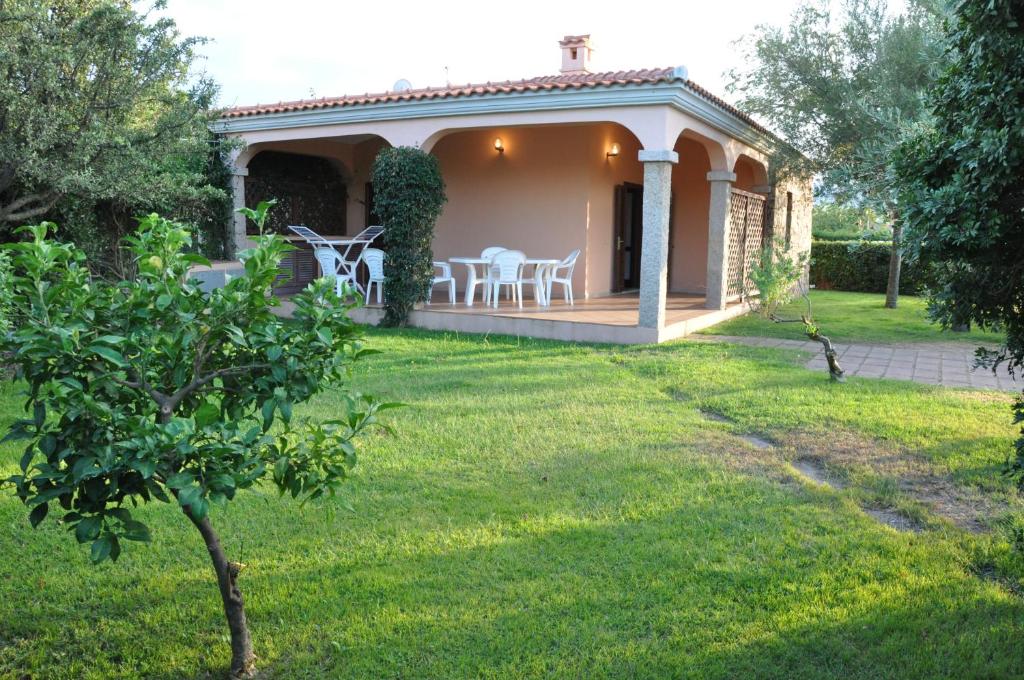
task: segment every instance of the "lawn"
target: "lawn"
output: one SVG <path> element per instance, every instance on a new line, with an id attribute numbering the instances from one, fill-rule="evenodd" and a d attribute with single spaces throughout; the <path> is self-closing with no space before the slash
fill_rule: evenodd
<path id="1" fill-rule="evenodd" d="M 1010 482 L 998 474 L 1013 439 L 1008 395 L 854 378 L 840 387 L 794 363 L 790 353 L 722 344 L 681 342 L 659 347 L 613 348 L 421 332 L 372 332 L 369 342 L 385 351 L 357 369 L 358 386 L 409 405 L 390 416 L 395 432 L 365 439 L 358 468 L 344 499 L 302 506 L 265 488 L 212 515 L 230 553 L 248 565 L 241 578 L 261 669 L 272 678 L 508 677 L 904 678 L 1003 677 L 1021 674 L 1024 601 L 1009 588 L 1024 572 L 1002 524 L 1021 507 Z M 21 503 L 4 494 L 0 507 L 0 678 L 168 678 L 217 676 L 229 662 L 224 623 L 210 567 L 198 536 L 172 507 L 156 505 L 141 510 L 155 531 L 151 546 L 131 546 L 118 563 L 90 567 L 87 551 L 51 521 L 32 531 Z M 968 533 L 928 510 L 896 483 L 909 471 L 943 480 L 991 504 L 992 531 Z M 921 532 L 897 532 L 862 511 L 881 504 L 914 516 Z M 808 455 L 824 462 L 843 488 L 812 483 L 789 464 Z M 328 394 L 305 410 L 316 419 L 338 415 L 341 399 Z M 3 425 L 16 417 L 19 400 L 9 383 L 0 392 Z M 0 476 L 15 471 L 18 451 L 7 443 L 0 453 Z M 739 437 L 754 432 L 778 444 L 761 450 Z M 829 457 L 839 444 L 860 459 Z"/>
<path id="2" fill-rule="evenodd" d="M 880 294 L 812 290 L 810 294 L 814 318 L 824 333 L 836 342 L 886 343 L 953 342 L 976 344 L 998 344 L 1003 339 L 1000 333 L 983 331 L 955 332 L 944 330 L 929 321 L 925 298 L 910 296 L 900 296 L 896 310 L 884 308 L 885 295 Z M 772 324 L 753 313 L 707 329 L 704 333 L 737 336 L 774 337 L 806 340 L 800 323 Z M 799 319 L 806 310 L 806 300 L 799 298 L 779 311 L 782 317 Z"/>

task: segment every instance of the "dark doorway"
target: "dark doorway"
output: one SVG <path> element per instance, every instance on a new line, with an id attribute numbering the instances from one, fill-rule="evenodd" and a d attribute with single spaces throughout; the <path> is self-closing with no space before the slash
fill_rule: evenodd
<path id="1" fill-rule="evenodd" d="M 625 290 L 638 289 L 640 284 L 640 269 L 643 226 L 643 186 L 638 184 L 625 183 L 615 188 L 615 222 L 613 250 L 613 268 L 612 291 L 617 292 Z"/>
<path id="2" fill-rule="evenodd" d="M 366 227 L 373 226 L 382 226 L 382 222 L 376 211 L 373 185 L 370 181 L 365 184 L 365 221 L 364 223 Z"/>

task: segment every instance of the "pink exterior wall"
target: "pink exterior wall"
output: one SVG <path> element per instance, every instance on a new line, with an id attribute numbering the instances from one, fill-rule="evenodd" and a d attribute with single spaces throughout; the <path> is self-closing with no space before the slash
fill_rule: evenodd
<path id="1" fill-rule="evenodd" d="M 672 185 L 674 202 L 673 206 L 669 271 L 669 290 L 677 292 L 703 293 L 706 287 L 710 194 L 710 186 L 706 178 L 711 166 L 707 153 L 701 143 L 682 136 L 674 146 L 680 160 L 673 170 Z"/>
<path id="2" fill-rule="evenodd" d="M 583 251 L 573 276 L 576 295 L 592 297 L 608 294 L 612 289 L 616 186 L 626 182 L 643 184 L 643 166 L 636 158 L 641 146 L 630 132 L 615 123 L 588 125 L 493 129 L 456 133 L 443 138 L 433 149 L 441 164 L 449 199 L 437 227 L 433 253 L 438 259 L 477 254 L 486 246 L 497 245 L 524 250 L 531 257 L 563 257 L 577 247 Z M 701 293 L 705 288 L 710 191 L 706 176 L 711 164 L 701 143 L 682 137 L 675 146 L 681 160 L 673 171 L 674 202 L 669 286 L 672 291 Z M 499 155 L 493 148 L 494 138 L 500 137 L 507 151 Z M 620 145 L 620 156 L 609 158 L 606 154 L 614 142 Z M 463 273 L 456 268 L 457 279 L 462 282 Z"/>
<path id="3" fill-rule="evenodd" d="M 578 297 L 608 293 L 611 279 L 611 246 L 613 238 L 614 185 L 627 181 L 641 182 L 643 170 L 637 160 L 638 142 L 625 129 L 611 123 L 580 126 L 558 126 L 489 129 L 455 133 L 442 138 L 432 149 L 441 164 L 448 199 L 435 234 L 434 258 L 478 255 L 483 248 L 496 245 L 523 250 L 529 257 L 562 258 L 578 247 L 582 252 L 574 273 L 574 291 Z M 617 158 L 606 157 L 612 143 L 618 143 L 622 150 Z M 494 150 L 494 139 L 500 136 L 506 152 L 499 154 Z M 456 269 L 460 283 L 464 274 Z"/>
<path id="4" fill-rule="evenodd" d="M 594 132 L 597 138 L 597 154 L 592 158 L 590 180 L 587 232 L 587 292 L 590 297 L 608 294 L 612 289 L 615 230 L 615 187 L 624 183 L 643 184 L 643 166 L 638 160 L 640 144 L 632 134 L 620 126 L 613 124 L 607 124 L 596 128 Z M 618 157 L 610 158 L 606 155 L 612 143 L 619 143 L 621 150 Z"/>

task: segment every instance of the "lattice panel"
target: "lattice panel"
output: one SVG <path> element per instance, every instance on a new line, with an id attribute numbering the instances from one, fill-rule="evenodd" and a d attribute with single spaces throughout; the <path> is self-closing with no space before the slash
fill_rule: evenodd
<path id="1" fill-rule="evenodd" d="M 764 244 L 766 199 L 761 196 L 733 189 L 731 196 L 728 248 L 727 293 L 729 297 L 745 296 L 753 287 L 748 274 L 758 261 Z"/>
<path id="2" fill-rule="evenodd" d="M 744 255 L 745 227 L 747 209 L 746 196 L 733 192 L 731 196 L 730 219 L 728 241 L 728 248 L 727 293 L 729 297 L 741 294 L 744 277 L 743 267 L 745 259 Z"/>
<path id="3" fill-rule="evenodd" d="M 763 248 L 764 221 L 766 199 L 754 196 L 747 196 L 745 248 L 744 287 L 743 293 L 745 297 L 755 287 L 749 277 L 749 273 L 755 265 L 759 262 Z"/>

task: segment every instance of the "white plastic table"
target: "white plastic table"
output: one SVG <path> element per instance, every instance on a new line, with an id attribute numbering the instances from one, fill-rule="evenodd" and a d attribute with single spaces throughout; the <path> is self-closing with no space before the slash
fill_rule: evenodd
<path id="1" fill-rule="evenodd" d="M 465 306 L 473 306 L 475 286 L 478 278 L 477 265 L 487 266 L 491 263 L 491 258 L 471 257 L 453 257 L 448 261 L 454 264 L 464 264 L 468 269 L 465 297 Z M 547 306 L 545 275 L 548 267 L 558 264 L 561 260 L 544 258 L 526 258 L 524 265 L 534 265 L 535 269 L 534 275 L 537 298 L 541 305 Z"/>

